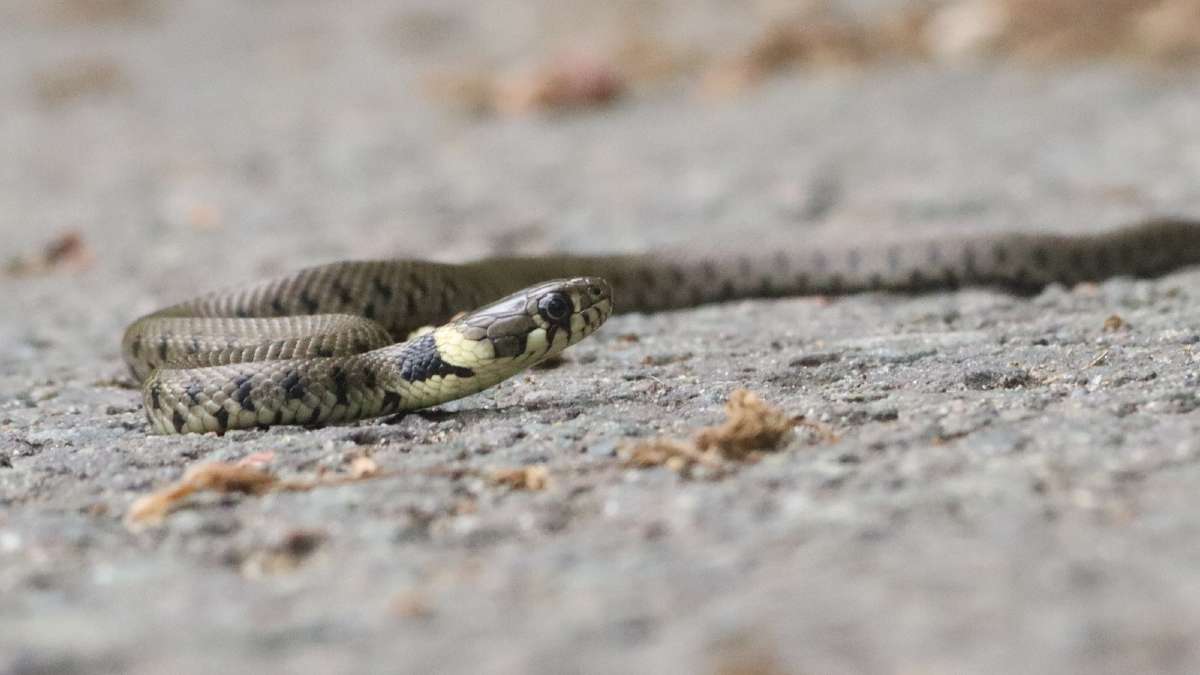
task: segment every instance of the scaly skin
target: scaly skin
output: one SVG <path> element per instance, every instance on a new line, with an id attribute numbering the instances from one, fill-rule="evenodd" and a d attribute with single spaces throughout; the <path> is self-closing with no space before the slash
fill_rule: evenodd
<path id="1" fill-rule="evenodd" d="M 479 371 L 472 383 L 430 387 L 427 382 L 385 385 L 385 364 L 401 361 L 421 345 L 392 343 L 421 327 L 440 324 L 493 298 L 551 279 L 584 275 L 606 279 L 621 311 L 657 311 L 741 298 L 844 293 L 872 290 L 919 291 L 968 285 L 990 285 L 1025 293 L 1055 282 L 1068 284 L 1122 275 L 1151 276 L 1200 262 L 1200 223 L 1161 219 L 1099 235 L 1004 234 L 856 246 L 762 247 L 762 252 L 745 254 L 680 252 L 640 255 L 491 258 L 461 265 L 402 260 L 332 263 L 241 288 L 202 296 L 139 319 L 127 329 L 123 343 L 124 359 L 144 385 L 147 413 L 158 432 L 214 430 L 289 423 L 320 424 L 351 420 L 440 403 L 479 390 L 517 372 L 511 367 L 532 359 L 515 355 L 514 335 L 493 334 L 486 339 L 507 354 L 493 365 L 485 349 L 464 343 L 470 316 L 435 331 L 436 350 L 444 362 Z M 289 374 L 301 379 L 304 396 L 280 394 Z M 517 333 L 536 329 L 510 317 L 506 328 Z M 235 403 L 238 397 L 250 400 L 253 411 Z M 446 374 L 442 382 L 469 379 Z"/>

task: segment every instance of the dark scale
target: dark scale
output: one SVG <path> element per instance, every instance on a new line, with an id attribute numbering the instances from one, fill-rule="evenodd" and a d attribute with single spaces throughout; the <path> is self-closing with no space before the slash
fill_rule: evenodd
<path id="1" fill-rule="evenodd" d="M 961 252 L 963 263 L 964 274 L 969 279 L 975 279 L 979 276 L 977 268 L 975 250 L 969 246 L 965 246 Z"/>
<path id="2" fill-rule="evenodd" d="M 160 406 L 161 387 L 157 382 L 150 387 L 151 408 L 157 410 Z"/>
<path id="3" fill-rule="evenodd" d="M 335 395 L 338 404 L 347 405 L 351 404 L 348 397 L 348 381 L 347 374 L 344 369 L 340 367 L 335 367 L 331 373 L 331 378 L 334 384 Z"/>
<path id="4" fill-rule="evenodd" d="M 287 313 L 287 311 L 283 303 L 280 298 L 277 297 L 272 299 L 270 306 L 275 315 L 283 315 Z"/>
<path id="5" fill-rule="evenodd" d="M 167 358 L 168 346 L 168 340 L 164 337 L 159 340 L 158 345 L 158 351 L 160 362 L 165 362 Z"/>
<path id="6" fill-rule="evenodd" d="M 172 423 L 177 433 L 182 433 L 185 424 L 185 420 L 182 414 L 178 410 L 174 410 L 172 417 Z"/>
<path id="7" fill-rule="evenodd" d="M 474 376 L 474 370 L 449 364 L 442 360 L 438 351 L 434 334 L 427 334 L 412 342 L 410 347 L 404 350 L 399 364 L 401 377 L 405 380 L 411 382 L 421 382 L 436 376 L 454 375 L 465 378 Z"/>
<path id="8" fill-rule="evenodd" d="M 217 433 L 223 433 L 228 427 L 229 412 L 223 407 L 217 410 L 214 414 L 218 426 Z"/>
<path id="9" fill-rule="evenodd" d="M 353 295 L 350 290 L 343 285 L 340 280 L 335 280 L 331 285 L 332 290 L 337 297 L 341 305 L 344 306 L 350 305 L 354 299 Z"/>
<path id="10" fill-rule="evenodd" d="M 1112 260 L 1110 256 L 1110 250 L 1106 247 L 1100 247 L 1093 252 L 1091 258 L 1093 259 L 1097 276 L 1104 277 L 1111 274 Z"/>
<path id="11" fill-rule="evenodd" d="M 251 375 L 242 375 L 234 379 L 235 388 L 231 396 L 242 408 L 248 411 L 254 412 L 256 408 L 251 398 L 251 394 L 253 387 Z"/>
<path id="12" fill-rule="evenodd" d="M 1069 264 L 1073 271 L 1071 274 L 1080 278 L 1086 278 L 1090 276 L 1088 268 L 1088 262 L 1082 252 L 1077 248 L 1072 248 L 1069 252 Z"/>
<path id="13" fill-rule="evenodd" d="M 299 302 L 307 313 L 314 313 L 319 309 L 319 304 L 309 293 L 308 289 L 304 289 L 299 296 Z"/>
<path id="14" fill-rule="evenodd" d="M 383 283 L 378 278 L 372 279 L 372 291 L 385 300 L 390 300 L 393 296 L 393 289 L 387 285 Z"/>
<path id="15" fill-rule="evenodd" d="M 141 350 L 141 341 L 140 337 L 133 340 L 130 344 L 130 350 L 131 354 L 134 358 L 138 357 Z"/>
<path id="16" fill-rule="evenodd" d="M 400 407 L 401 403 L 401 396 L 397 392 L 391 391 L 387 391 L 384 396 L 382 403 L 382 410 L 386 412 L 394 411 Z"/>
<path id="17" fill-rule="evenodd" d="M 793 283 L 795 290 L 798 294 L 808 294 L 810 291 L 810 279 L 808 274 L 804 273 L 800 273 L 795 276 Z"/>
<path id="18" fill-rule="evenodd" d="M 372 320 L 376 318 L 376 311 L 374 303 L 368 302 L 365 306 L 362 311 L 362 316 L 368 319 L 372 319 Z"/>
<path id="19" fill-rule="evenodd" d="M 654 287 L 657 283 L 657 279 L 654 274 L 653 271 L 648 268 L 643 268 L 638 271 L 637 275 L 638 279 L 637 280 L 639 284 L 648 289 Z"/>
<path id="20" fill-rule="evenodd" d="M 279 386 L 285 391 L 285 400 L 301 399 L 306 394 L 305 389 L 301 383 L 299 374 L 294 371 L 289 371 L 281 381 L 280 379 Z"/>
<path id="21" fill-rule="evenodd" d="M 194 405 L 198 405 L 200 402 L 199 398 L 203 391 L 203 386 L 196 382 L 189 382 L 185 388 L 185 392 Z"/>
<path id="22" fill-rule="evenodd" d="M 1049 266 L 1049 253 L 1047 249 L 1039 246 L 1040 247 L 1035 247 L 1032 253 L 1032 258 L 1035 266 L 1044 270 Z"/>

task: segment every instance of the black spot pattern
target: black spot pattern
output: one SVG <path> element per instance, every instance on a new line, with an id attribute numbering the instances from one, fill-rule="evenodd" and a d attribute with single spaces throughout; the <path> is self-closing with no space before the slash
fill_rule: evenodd
<path id="1" fill-rule="evenodd" d="M 343 405 L 349 405 L 348 390 L 348 379 L 345 370 L 340 367 L 336 367 L 331 374 L 331 378 L 334 384 L 334 389 L 337 403 Z"/>
<path id="2" fill-rule="evenodd" d="M 393 411 L 399 408 L 401 404 L 401 397 L 397 392 L 389 391 L 385 393 L 382 403 L 382 411 Z"/>
<path id="3" fill-rule="evenodd" d="M 350 290 L 343 285 L 339 280 L 335 280 L 331 286 L 332 290 L 337 297 L 339 302 L 344 306 L 349 305 L 353 302 L 353 296 Z"/>
<path id="4" fill-rule="evenodd" d="M 376 278 L 372 280 L 372 290 L 378 295 L 385 300 L 390 300 L 393 296 L 393 290 Z"/>
<path id="5" fill-rule="evenodd" d="M 319 309 L 319 304 L 309 293 L 308 289 L 304 289 L 299 295 L 298 299 L 304 310 L 309 313 L 314 313 Z"/>
<path id="6" fill-rule="evenodd" d="M 185 388 L 185 392 L 191 401 L 193 405 L 198 405 L 200 402 L 199 396 L 203 393 L 203 388 L 198 382 L 189 382 Z"/>
<path id="7" fill-rule="evenodd" d="M 286 309 L 282 302 L 280 298 L 275 298 L 271 300 L 270 306 L 273 312 L 277 315 L 282 315 L 286 313 Z"/>
<path id="8" fill-rule="evenodd" d="M 235 388 L 231 396 L 243 409 L 253 412 L 256 408 L 251 398 L 251 393 L 253 388 L 251 376 L 247 375 L 237 376 L 233 381 Z"/>
<path id="9" fill-rule="evenodd" d="M 294 371 L 289 371 L 284 378 L 280 380 L 279 385 L 285 392 L 285 400 L 302 399 L 306 392 L 300 380 L 300 376 Z"/>
<path id="10" fill-rule="evenodd" d="M 228 424 L 229 412 L 224 408 L 219 408 L 214 414 L 218 427 L 218 433 L 222 433 L 228 429 Z"/>
<path id="11" fill-rule="evenodd" d="M 178 410 L 174 410 L 172 417 L 172 423 L 176 432 L 178 433 L 182 433 L 185 424 L 185 420 L 182 414 Z"/>
<path id="12" fill-rule="evenodd" d="M 434 334 L 427 334 L 410 343 L 410 347 L 404 350 L 400 358 L 399 366 L 401 377 L 410 382 L 421 382 L 437 376 L 443 376 L 453 375 L 464 378 L 474 376 L 474 371 L 468 368 L 452 365 L 442 360 L 438 351 Z"/>

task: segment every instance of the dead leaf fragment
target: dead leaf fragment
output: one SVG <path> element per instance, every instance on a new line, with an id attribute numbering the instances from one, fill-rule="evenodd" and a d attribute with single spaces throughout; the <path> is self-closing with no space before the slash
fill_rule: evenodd
<path id="1" fill-rule="evenodd" d="M 505 486 L 515 490 L 539 491 L 546 489 L 550 482 L 549 471 L 545 465 L 539 464 L 525 467 L 497 469 L 490 474 L 489 479 L 495 485 Z"/>
<path id="2" fill-rule="evenodd" d="M 54 238 L 45 245 L 40 253 L 30 256 L 19 256 L 9 260 L 5 266 L 5 272 L 12 276 L 25 276 L 46 273 L 58 268 L 67 267 L 78 269 L 85 268 L 93 262 L 94 255 L 79 232 L 71 231 Z"/>
<path id="3" fill-rule="evenodd" d="M 1129 329 L 1130 325 L 1119 315 L 1113 314 L 1106 318 L 1103 324 L 1103 332 L 1114 332 Z"/>
<path id="4" fill-rule="evenodd" d="M 695 435 L 695 443 L 701 451 L 713 450 L 725 459 L 744 460 L 753 452 L 775 450 L 789 436 L 799 420 L 768 404 L 750 390 L 738 389 L 732 393 L 726 405 L 727 419 L 721 426 L 702 429 Z"/>
<path id="5" fill-rule="evenodd" d="M 721 425 L 703 428 L 696 432 L 690 441 L 667 438 L 656 438 L 625 445 L 618 449 L 618 454 L 629 467 L 640 468 L 663 466 L 681 472 L 700 466 L 715 469 L 727 468 L 731 463 L 756 461 L 763 453 L 776 450 L 786 444 L 796 426 L 802 423 L 801 419 L 789 415 L 762 400 L 757 394 L 745 389 L 737 389 L 731 394 L 726 404 L 727 419 Z"/>
<path id="6" fill-rule="evenodd" d="M 197 492 L 236 493 L 259 495 L 274 491 L 306 491 L 319 487 L 348 484 L 387 475 L 382 471 L 361 462 L 357 467 L 352 466 L 350 474 L 321 474 L 314 478 L 280 479 L 264 467 L 274 453 L 255 453 L 236 463 L 212 463 L 200 465 L 186 471 L 182 479 L 175 484 L 137 499 L 126 512 L 126 525 L 132 529 L 160 523 L 189 496 Z"/>

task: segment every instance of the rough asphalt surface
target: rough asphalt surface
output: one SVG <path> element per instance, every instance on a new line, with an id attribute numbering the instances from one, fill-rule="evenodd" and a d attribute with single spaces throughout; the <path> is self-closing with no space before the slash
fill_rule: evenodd
<path id="1" fill-rule="evenodd" d="M 729 101 L 699 102 L 685 88 L 646 93 L 596 113 L 476 119 L 449 112 L 423 95 L 420 77 L 468 47 L 491 58 L 544 48 L 519 28 L 533 10 L 508 13 L 501 3 L 409 6 L 201 2 L 150 4 L 143 15 L 83 27 L 33 4 L 0 10 L 0 253 L 30 256 L 62 232 L 79 231 L 95 257 L 89 267 L 0 280 L 0 673 L 439 672 L 1195 672 L 1200 666 L 1200 271 L 1062 289 L 1022 299 L 991 291 L 741 302 L 662 315 L 617 317 L 561 364 L 426 414 L 312 431 L 295 428 L 179 438 L 148 437 L 138 392 L 126 384 L 117 349 L 122 326 L 141 313 L 196 292 L 327 260 L 398 255 L 455 260 L 496 252 L 633 250 L 729 237 L 747 246 L 764 237 L 902 237 L 961 228 L 1094 231 L 1152 214 L 1200 214 L 1199 76 L 1112 65 L 1063 70 L 889 68 L 787 76 Z M 722 401 L 738 386 L 835 430 L 836 443 L 803 432 L 781 452 L 716 480 L 624 468 L 613 452 L 625 439 L 688 433 L 723 418 Z M 132 532 L 121 521 L 130 503 L 202 462 L 236 460 L 273 452 L 272 472 L 308 476 L 363 454 L 404 475 L 308 492 L 198 497 L 157 527 Z M 545 463 L 553 483 L 544 491 L 510 491 L 468 473 L 441 475 L 416 469 L 517 467 Z M 107 85 L 73 95 L 52 87 L 62 68 L 89 68 Z M 1128 326 L 1104 329 L 1113 314 Z"/>

